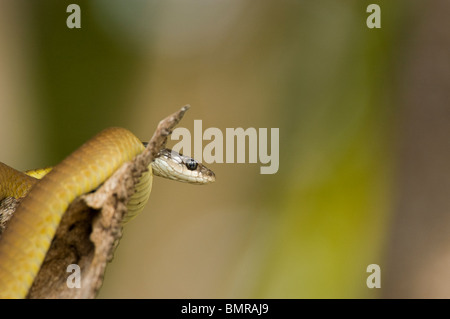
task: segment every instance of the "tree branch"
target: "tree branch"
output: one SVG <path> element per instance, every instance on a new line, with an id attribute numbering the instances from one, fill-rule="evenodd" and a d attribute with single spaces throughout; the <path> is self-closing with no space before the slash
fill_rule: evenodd
<path id="1" fill-rule="evenodd" d="M 134 187 L 160 150 L 165 146 L 168 137 L 190 106 L 186 105 L 160 122 L 146 149 L 132 161 L 124 164 L 99 188 L 95 192 L 78 197 L 69 207 L 63 217 L 41 268 L 28 294 L 27 298 L 94 298 L 100 289 L 108 262 L 112 260 L 113 253 L 122 235 L 122 222 L 127 212 L 126 204 L 134 192 Z M 69 264 L 77 264 L 81 271 L 81 288 L 68 288 L 67 281 L 72 272 L 66 272 Z M 14 199 L 2 202 L 0 214 L 7 220 L 18 203 Z"/>

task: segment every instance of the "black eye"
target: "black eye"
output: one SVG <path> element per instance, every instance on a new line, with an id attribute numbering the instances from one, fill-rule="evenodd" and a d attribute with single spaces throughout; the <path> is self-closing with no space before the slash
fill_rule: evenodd
<path id="1" fill-rule="evenodd" d="M 194 170 L 196 169 L 198 165 L 196 161 L 194 159 L 191 159 L 187 160 L 185 164 L 188 169 L 190 170 Z"/>

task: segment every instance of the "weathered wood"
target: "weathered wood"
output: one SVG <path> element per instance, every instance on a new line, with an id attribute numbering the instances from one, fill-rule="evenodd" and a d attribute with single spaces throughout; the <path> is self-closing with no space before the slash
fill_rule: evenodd
<path id="1" fill-rule="evenodd" d="M 114 251 L 122 235 L 122 222 L 127 213 L 126 204 L 134 192 L 134 187 L 160 150 L 164 147 L 172 130 L 182 118 L 190 105 L 187 105 L 160 122 L 146 149 L 132 161 L 124 164 L 106 181 L 95 192 L 78 197 L 69 207 L 63 217 L 41 268 L 28 294 L 27 298 L 94 298 L 101 287 L 107 264 L 112 260 Z M 69 264 L 77 264 L 81 271 L 81 288 L 68 288 L 67 280 L 71 273 L 66 271 Z M 7 223 L 18 202 L 12 198 L 2 202 L 0 216 L 3 216 L 2 223 Z"/>

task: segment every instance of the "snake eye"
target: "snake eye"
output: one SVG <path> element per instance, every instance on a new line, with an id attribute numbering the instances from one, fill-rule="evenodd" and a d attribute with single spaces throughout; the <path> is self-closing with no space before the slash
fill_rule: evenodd
<path id="1" fill-rule="evenodd" d="M 187 160 L 185 164 L 188 169 L 192 171 L 196 169 L 198 165 L 196 161 L 195 160 L 191 158 L 192 159 Z"/>

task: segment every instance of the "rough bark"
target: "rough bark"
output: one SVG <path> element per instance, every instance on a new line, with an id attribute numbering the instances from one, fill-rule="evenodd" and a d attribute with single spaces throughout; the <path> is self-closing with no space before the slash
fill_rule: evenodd
<path id="1" fill-rule="evenodd" d="M 134 191 L 134 186 L 158 153 L 165 145 L 168 137 L 172 130 L 181 119 L 189 107 L 188 104 L 160 122 L 146 149 L 132 161 L 124 164 L 94 192 L 80 196 L 69 206 L 62 219 L 43 264 L 28 294 L 27 298 L 94 298 L 100 289 L 107 264 L 112 260 L 113 254 L 122 234 L 122 222 L 127 212 L 126 204 Z M 19 201 L 10 198 L 3 201 L 0 205 L 0 229 L 7 223 Z M 67 271 L 67 267 L 72 264 L 80 266 L 81 276 L 81 288 L 69 288 L 67 284 L 68 277 L 73 273 Z"/>

